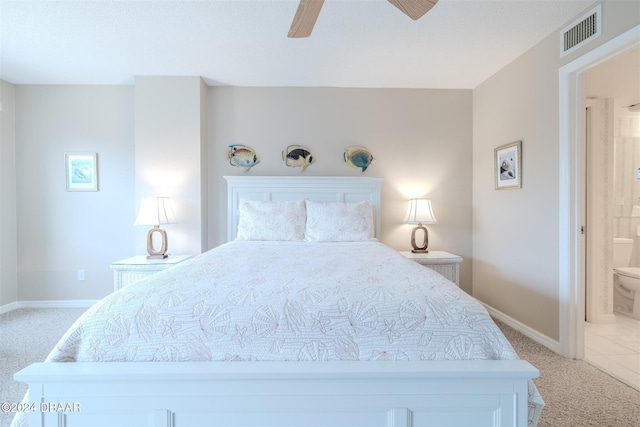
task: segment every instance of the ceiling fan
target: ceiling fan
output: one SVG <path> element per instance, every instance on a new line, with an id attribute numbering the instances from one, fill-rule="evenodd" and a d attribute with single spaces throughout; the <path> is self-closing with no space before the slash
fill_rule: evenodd
<path id="1" fill-rule="evenodd" d="M 288 34 L 288 38 L 299 38 L 308 37 L 311 33 L 324 2 L 324 0 L 301 0 L 299 4 Z M 417 20 L 434 7 L 438 0 L 387 0 L 412 19 Z"/>

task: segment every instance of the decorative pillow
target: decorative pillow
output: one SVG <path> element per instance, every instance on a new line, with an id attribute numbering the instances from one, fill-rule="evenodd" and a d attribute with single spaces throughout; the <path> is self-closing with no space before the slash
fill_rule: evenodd
<path id="1" fill-rule="evenodd" d="M 239 204 L 239 220 L 236 240 L 286 241 L 299 240 L 304 240 L 306 216 L 305 200 L 293 201 L 259 201 L 240 199 Z"/>
<path id="2" fill-rule="evenodd" d="M 375 232 L 373 221 L 373 213 L 371 204 L 367 201 L 356 203 L 331 203 L 315 202 L 307 200 L 306 202 L 307 218 L 305 232 L 305 240 L 314 241 L 355 241 L 370 240 L 374 238 Z"/>

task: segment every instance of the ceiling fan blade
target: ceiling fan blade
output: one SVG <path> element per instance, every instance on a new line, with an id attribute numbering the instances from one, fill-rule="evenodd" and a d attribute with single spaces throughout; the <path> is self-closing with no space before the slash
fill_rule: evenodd
<path id="1" fill-rule="evenodd" d="M 420 18 L 435 6 L 438 0 L 387 0 L 399 9 L 408 16 L 414 20 L 416 20 Z"/>
<path id="2" fill-rule="evenodd" d="M 288 38 L 297 38 L 308 37 L 312 31 L 323 4 L 325 0 L 301 0 L 299 4 L 295 15 L 288 34 Z"/>

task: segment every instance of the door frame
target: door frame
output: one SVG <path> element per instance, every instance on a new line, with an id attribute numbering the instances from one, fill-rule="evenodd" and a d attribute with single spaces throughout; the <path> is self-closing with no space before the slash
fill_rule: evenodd
<path id="1" fill-rule="evenodd" d="M 586 212 L 585 199 L 585 177 L 586 167 L 585 160 L 586 144 L 585 111 L 586 101 L 584 75 L 588 70 L 614 57 L 640 45 L 640 24 L 563 66 L 559 69 L 559 258 L 559 329 L 560 349 L 563 356 L 580 359 L 584 358 L 585 274 L 585 237 L 582 230 L 585 225 Z"/>

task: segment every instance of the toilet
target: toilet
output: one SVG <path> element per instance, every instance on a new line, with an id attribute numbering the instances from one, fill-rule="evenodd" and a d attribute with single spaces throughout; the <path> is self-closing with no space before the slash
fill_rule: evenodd
<path id="1" fill-rule="evenodd" d="M 614 288 L 614 296 L 613 300 L 615 312 L 621 314 L 640 320 L 640 268 L 636 267 L 629 267 L 634 244 L 634 240 L 626 238 L 614 238 L 613 247 Z"/>

